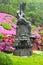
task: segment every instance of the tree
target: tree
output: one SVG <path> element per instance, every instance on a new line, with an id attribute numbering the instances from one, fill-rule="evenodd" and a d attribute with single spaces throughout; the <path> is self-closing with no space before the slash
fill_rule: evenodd
<path id="1" fill-rule="evenodd" d="M 9 0 L 2 0 L 2 3 L 7 4 L 9 3 Z"/>
<path id="2" fill-rule="evenodd" d="M 0 0 L 0 5 L 2 2 L 2 0 Z"/>

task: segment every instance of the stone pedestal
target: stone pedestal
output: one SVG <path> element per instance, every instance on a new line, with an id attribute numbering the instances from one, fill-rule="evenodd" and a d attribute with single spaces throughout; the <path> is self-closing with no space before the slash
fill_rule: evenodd
<path id="1" fill-rule="evenodd" d="M 14 53 L 14 55 L 19 56 L 31 56 L 32 55 L 32 51 L 30 47 L 29 49 L 16 49 Z"/>

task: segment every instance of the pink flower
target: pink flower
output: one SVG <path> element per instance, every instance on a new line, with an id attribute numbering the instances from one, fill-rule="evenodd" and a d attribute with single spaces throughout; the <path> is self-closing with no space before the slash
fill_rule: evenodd
<path id="1" fill-rule="evenodd" d="M 8 30 L 4 29 L 1 25 L 0 28 L 0 33 L 3 33 L 11 35 L 12 34 L 16 35 L 16 25 L 12 22 L 12 18 L 16 19 L 15 18 L 15 17 L 9 14 L 4 13 L 0 13 L 0 23 L 3 22 L 7 22 L 11 24 L 12 26 L 12 30 Z"/>
<path id="2" fill-rule="evenodd" d="M 9 48 L 12 49 L 14 51 L 16 49 L 12 47 Z"/>
<path id="3" fill-rule="evenodd" d="M 39 32 L 41 29 L 41 27 L 39 25 L 37 29 Z"/>
<path id="4" fill-rule="evenodd" d="M 35 32 L 36 38 L 40 38 L 41 37 L 39 33 L 38 35 L 38 32 Z"/>

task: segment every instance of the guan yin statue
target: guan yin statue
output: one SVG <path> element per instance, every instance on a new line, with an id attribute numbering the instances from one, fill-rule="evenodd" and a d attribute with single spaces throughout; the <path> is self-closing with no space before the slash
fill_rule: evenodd
<path id="1" fill-rule="evenodd" d="M 31 23 L 25 19 L 25 16 L 23 12 L 25 8 L 26 4 L 27 3 L 22 3 L 20 6 L 20 10 L 17 11 L 17 17 L 16 15 L 17 21 L 17 25 L 16 34 L 15 41 L 14 45 L 13 45 L 16 49 L 13 54 L 17 56 L 31 56 L 32 54 L 32 49 L 30 37 L 31 35 Z"/>

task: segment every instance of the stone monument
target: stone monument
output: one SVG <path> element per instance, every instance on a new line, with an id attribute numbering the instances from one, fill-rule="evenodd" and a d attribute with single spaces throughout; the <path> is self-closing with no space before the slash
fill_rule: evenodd
<path id="1" fill-rule="evenodd" d="M 20 10 L 17 11 L 17 25 L 16 34 L 15 41 L 14 45 L 13 45 L 16 49 L 13 54 L 17 56 L 31 56 L 32 54 L 32 49 L 30 37 L 31 35 L 31 23 L 25 19 L 24 13 L 23 12 L 25 8 L 26 4 L 27 3 L 22 3 L 20 6 Z"/>

